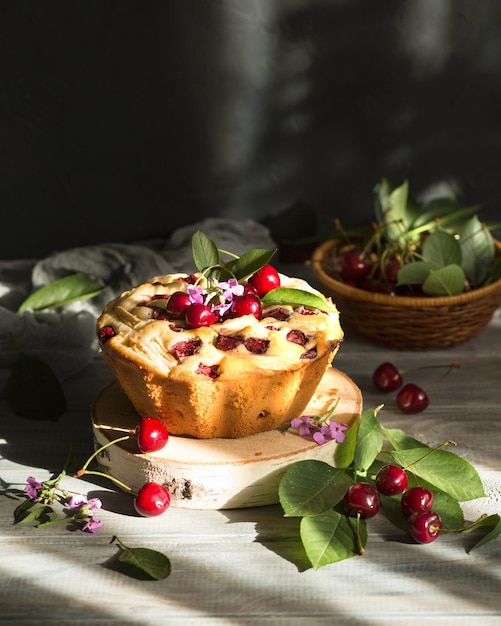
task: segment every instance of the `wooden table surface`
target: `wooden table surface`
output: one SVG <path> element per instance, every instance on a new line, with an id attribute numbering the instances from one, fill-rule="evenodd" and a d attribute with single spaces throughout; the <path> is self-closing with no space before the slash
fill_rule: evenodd
<path id="1" fill-rule="evenodd" d="M 162 517 L 145 519 L 134 514 L 131 497 L 115 490 L 108 481 L 70 479 L 77 490 L 101 497 L 105 508 L 99 515 L 105 524 L 94 534 L 68 530 L 65 523 L 38 529 L 31 525 L 13 525 L 13 512 L 18 502 L 6 495 L 8 488 L 23 488 L 28 475 L 43 480 L 62 468 L 71 443 L 75 454 L 86 458 L 92 449 L 90 407 L 97 394 L 113 378 L 99 355 L 91 365 L 63 384 L 68 398 L 68 410 L 58 423 L 33 421 L 14 416 L 3 401 L 0 406 L 0 476 L 5 492 L 0 497 L 0 623 L 19 624 L 284 624 L 399 625 L 423 623 L 446 624 L 501 624 L 501 537 L 468 556 L 471 535 L 444 535 L 428 546 L 410 543 L 381 515 L 370 520 L 367 553 L 317 570 L 307 569 L 305 560 L 298 559 L 297 519 L 283 517 L 280 505 L 228 511 L 201 511 L 170 508 Z M 486 331 L 458 348 L 429 352 L 391 352 L 347 335 L 334 365 L 353 379 L 362 390 L 365 408 L 386 403 L 378 418 L 385 425 L 402 429 L 432 446 L 451 438 L 459 444 L 454 451 L 472 462 L 480 471 L 490 497 L 480 506 L 491 512 L 501 512 L 501 318 L 498 313 Z M 407 417 L 397 410 L 393 396 L 382 396 L 371 386 L 371 372 L 382 360 L 391 360 L 401 368 L 457 362 L 460 366 L 434 388 L 430 386 L 441 376 L 434 368 L 415 373 L 414 380 L 429 390 L 430 405 L 424 413 Z M 162 581 L 140 581 L 126 576 L 104 566 L 119 550 L 111 541 L 115 534 L 127 545 L 155 548 L 167 554 L 172 564 L 171 576 Z M 472 503 L 466 515 L 471 519 L 478 503 Z"/>

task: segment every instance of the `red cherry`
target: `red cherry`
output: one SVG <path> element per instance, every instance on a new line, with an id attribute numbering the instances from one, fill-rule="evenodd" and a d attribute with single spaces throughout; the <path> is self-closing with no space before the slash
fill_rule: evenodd
<path id="1" fill-rule="evenodd" d="M 439 535 L 442 528 L 442 522 L 439 515 L 431 511 L 416 511 L 407 519 L 407 526 L 410 536 L 419 543 L 425 544 L 433 542 Z"/>
<path id="2" fill-rule="evenodd" d="M 429 399 L 425 391 L 413 383 L 408 383 L 402 387 L 397 395 L 396 400 L 397 405 L 403 413 L 411 414 L 420 412 L 425 410 L 429 403 Z"/>
<path id="3" fill-rule="evenodd" d="M 168 440 L 169 434 L 165 424 L 155 417 L 150 417 L 146 416 L 141 418 L 136 426 L 135 433 L 137 443 L 139 450 L 143 453 L 149 453 L 157 451 L 163 448 L 166 444 Z"/>
<path id="4" fill-rule="evenodd" d="M 357 280 L 369 274 L 372 266 L 368 260 L 362 257 L 360 252 L 356 250 L 350 250 L 343 256 L 343 264 L 341 272 L 341 277 L 345 280 Z"/>
<path id="5" fill-rule="evenodd" d="M 358 482 L 351 485 L 348 489 L 343 499 L 343 507 L 345 512 L 352 517 L 358 514 L 364 518 L 369 518 L 374 516 L 378 513 L 380 505 L 379 495 L 375 487 L 368 483 L 362 482 Z"/>
<path id="6" fill-rule="evenodd" d="M 168 491 L 164 486 L 154 482 L 148 482 L 142 486 L 134 500 L 134 507 L 139 514 L 146 517 L 152 517 L 160 515 L 169 507 L 170 501 L 170 495 Z"/>
<path id="7" fill-rule="evenodd" d="M 433 504 L 433 493 L 424 487 L 412 487 L 404 493 L 401 498 L 401 509 L 403 514 L 406 518 L 416 511 L 431 511 Z"/>
<path id="8" fill-rule="evenodd" d="M 408 477 L 404 469 L 394 465 L 386 465 L 379 471 L 376 477 L 376 484 L 379 491 L 385 495 L 391 496 L 403 493 L 407 487 L 408 483 Z"/>
<path id="9" fill-rule="evenodd" d="M 214 324 L 218 318 L 208 306 L 200 303 L 192 303 L 186 308 L 184 316 L 187 324 L 190 328 L 197 328 Z"/>
<path id="10" fill-rule="evenodd" d="M 257 271 L 248 279 L 248 283 L 255 288 L 260 298 L 263 297 L 265 294 L 274 289 L 280 287 L 281 282 L 280 277 L 276 269 L 270 265 L 265 265 Z"/>
<path id="11" fill-rule="evenodd" d="M 373 373 L 372 380 L 377 389 L 383 392 L 389 392 L 397 389 L 403 384 L 403 377 L 397 368 L 391 362 L 386 362 L 379 365 Z"/>
<path id="12" fill-rule="evenodd" d="M 166 305 L 166 311 L 170 317 L 177 319 L 183 318 L 187 308 L 191 303 L 188 294 L 184 292 L 179 291 L 171 294 Z"/>
<path id="13" fill-rule="evenodd" d="M 253 294 L 251 295 L 259 296 L 257 289 L 250 284 L 248 283 L 241 286 L 243 286 L 243 291 L 242 296 L 244 296 L 248 294 Z"/>
<path id="14" fill-rule="evenodd" d="M 259 297 L 251 293 L 250 293 L 233 300 L 231 307 L 231 317 L 240 317 L 246 315 L 253 315 L 256 319 L 260 320 L 262 316 L 262 305 Z"/>

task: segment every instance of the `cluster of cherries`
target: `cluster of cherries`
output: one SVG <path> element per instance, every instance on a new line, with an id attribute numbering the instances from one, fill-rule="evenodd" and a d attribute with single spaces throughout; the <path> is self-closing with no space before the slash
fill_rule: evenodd
<path id="1" fill-rule="evenodd" d="M 351 249 L 343 255 L 340 275 L 344 283 L 350 286 L 373 292 L 404 295 L 409 291 L 407 287 L 403 289 L 397 288 L 397 282 L 398 274 L 401 264 L 396 257 L 391 256 L 383 262 L 373 263 L 371 259 L 356 249 Z M 417 295 L 416 292 L 411 295 Z"/>
<path id="2" fill-rule="evenodd" d="M 432 511 L 433 501 L 433 493 L 427 489 L 419 486 L 408 488 L 408 476 L 404 469 L 395 465 L 386 465 L 381 468 L 376 476 L 375 486 L 367 482 L 357 482 L 352 484 L 347 491 L 343 500 L 343 509 L 348 515 L 366 518 L 374 517 L 378 513 L 380 506 L 380 493 L 389 496 L 402 494 L 400 502 L 402 512 L 407 521 L 407 528 L 410 536 L 418 543 L 430 543 L 438 537 L 442 528 L 442 522 L 440 516 Z"/>
<path id="3" fill-rule="evenodd" d="M 233 296 L 229 310 L 224 314 L 228 317 L 240 317 L 246 315 L 252 315 L 260 320 L 262 316 L 262 309 L 261 298 L 271 290 L 280 287 L 281 282 L 279 274 L 273 266 L 267 264 L 255 272 L 248 280 L 247 284 L 243 285 L 243 295 Z M 198 328 L 204 326 L 209 326 L 221 320 L 221 316 L 210 303 L 193 302 L 187 292 L 177 291 L 170 295 L 165 307 L 165 315 L 172 319 L 183 319 L 189 328 Z"/>
<path id="4" fill-rule="evenodd" d="M 399 389 L 396 399 L 397 406 L 403 413 L 412 414 L 422 412 L 428 407 L 429 399 L 425 391 L 420 387 L 413 383 L 407 383 L 403 386 L 403 376 L 401 371 L 399 371 L 395 365 L 389 362 L 384 362 L 377 367 L 373 374 L 372 379 L 373 383 L 378 390 L 387 393 Z"/>
<path id="5" fill-rule="evenodd" d="M 150 453 L 158 451 L 165 446 L 169 438 L 169 434 L 165 424 L 155 417 L 149 417 L 147 416 L 140 419 L 133 433 L 139 449 L 141 453 Z M 141 488 L 134 499 L 134 506 L 136 511 L 141 515 L 147 517 L 152 517 L 160 515 L 169 507 L 171 498 L 169 491 L 161 484 L 154 482 L 147 482 Z"/>

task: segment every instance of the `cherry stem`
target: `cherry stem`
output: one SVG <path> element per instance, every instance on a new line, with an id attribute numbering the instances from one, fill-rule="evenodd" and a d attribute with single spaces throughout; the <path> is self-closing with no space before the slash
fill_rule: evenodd
<path id="1" fill-rule="evenodd" d="M 90 456 L 80 470 L 77 471 L 74 475 L 75 479 L 87 473 L 88 474 L 87 468 L 94 458 L 99 454 L 105 449 L 117 443 L 130 439 L 130 435 L 127 435 L 110 441 L 99 448 Z"/>
<path id="2" fill-rule="evenodd" d="M 106 478 L 110 480 L 122 488 L 127 491 L 132 492 L 132 488 L 122 482 L 111 475 L 107 474 L 103 472 L 88 470 L 79 470 L 74 477 L 78 478 L 84 475 L 91 475 L 98 476 Z"/>
<path id="3" fill-rule="evenodd" d="M 359 555 L 363 555 L 365 554 L 365 550 L 362 544 L 360 532 L 360 521 L 361 517 L 360 513 L 357 513 L 356 520 L 356 529 L 357 543 Z"/>
<path id="4" fill-rule="evenodd" d="M 456 363 L 446 365 L 445 364 L 427 365 L 407 369 L 403 370 L 399 370 L 401 375 L 421 370 L 436 368 L 448 368 L 446 372 L 442 375 L 440 379 L 427 388 L 433 388 L 438 384 L 454 369 L 459 369 L 460 365 Z"/>
<path id="5" fill-rule="evenodd" d="M 449 440 L 444 442 L 438 446 L 429 450 L 421 457 L 417 459 L 405 467 L 403 468 L 405 472 L 406 471 L 411 467 L 417 463 L 421 461 L 436 451 L 448 445 L 458 446 L 457 445 L 457 443 L 451 440 Z"/>

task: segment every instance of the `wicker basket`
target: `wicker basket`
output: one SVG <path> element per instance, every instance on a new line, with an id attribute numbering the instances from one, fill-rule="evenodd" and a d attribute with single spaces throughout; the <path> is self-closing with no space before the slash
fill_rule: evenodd
<path id="1" fill-rule="evenodd" d="M 486 286 L 454 296 L 440 297 L 418 297 L 396 296 L 370 292 L 347 285 L 328 274 L 326 270 L 327 259 L 333 255 L 337 241 L 329 240 L 320 245 L 313 253 L 311 264 L 315 275 L 326 289 L 323 292 L 334 300 L 341 314 L 341 322 L 344 327 L 377 344 L 398 350 L 429 350 L 456 346 L 477 335 L 486 327 L 501 303 L 501 280 Z M 495 241 L 497 255 L 501 255 L 501 242 Z"/>

